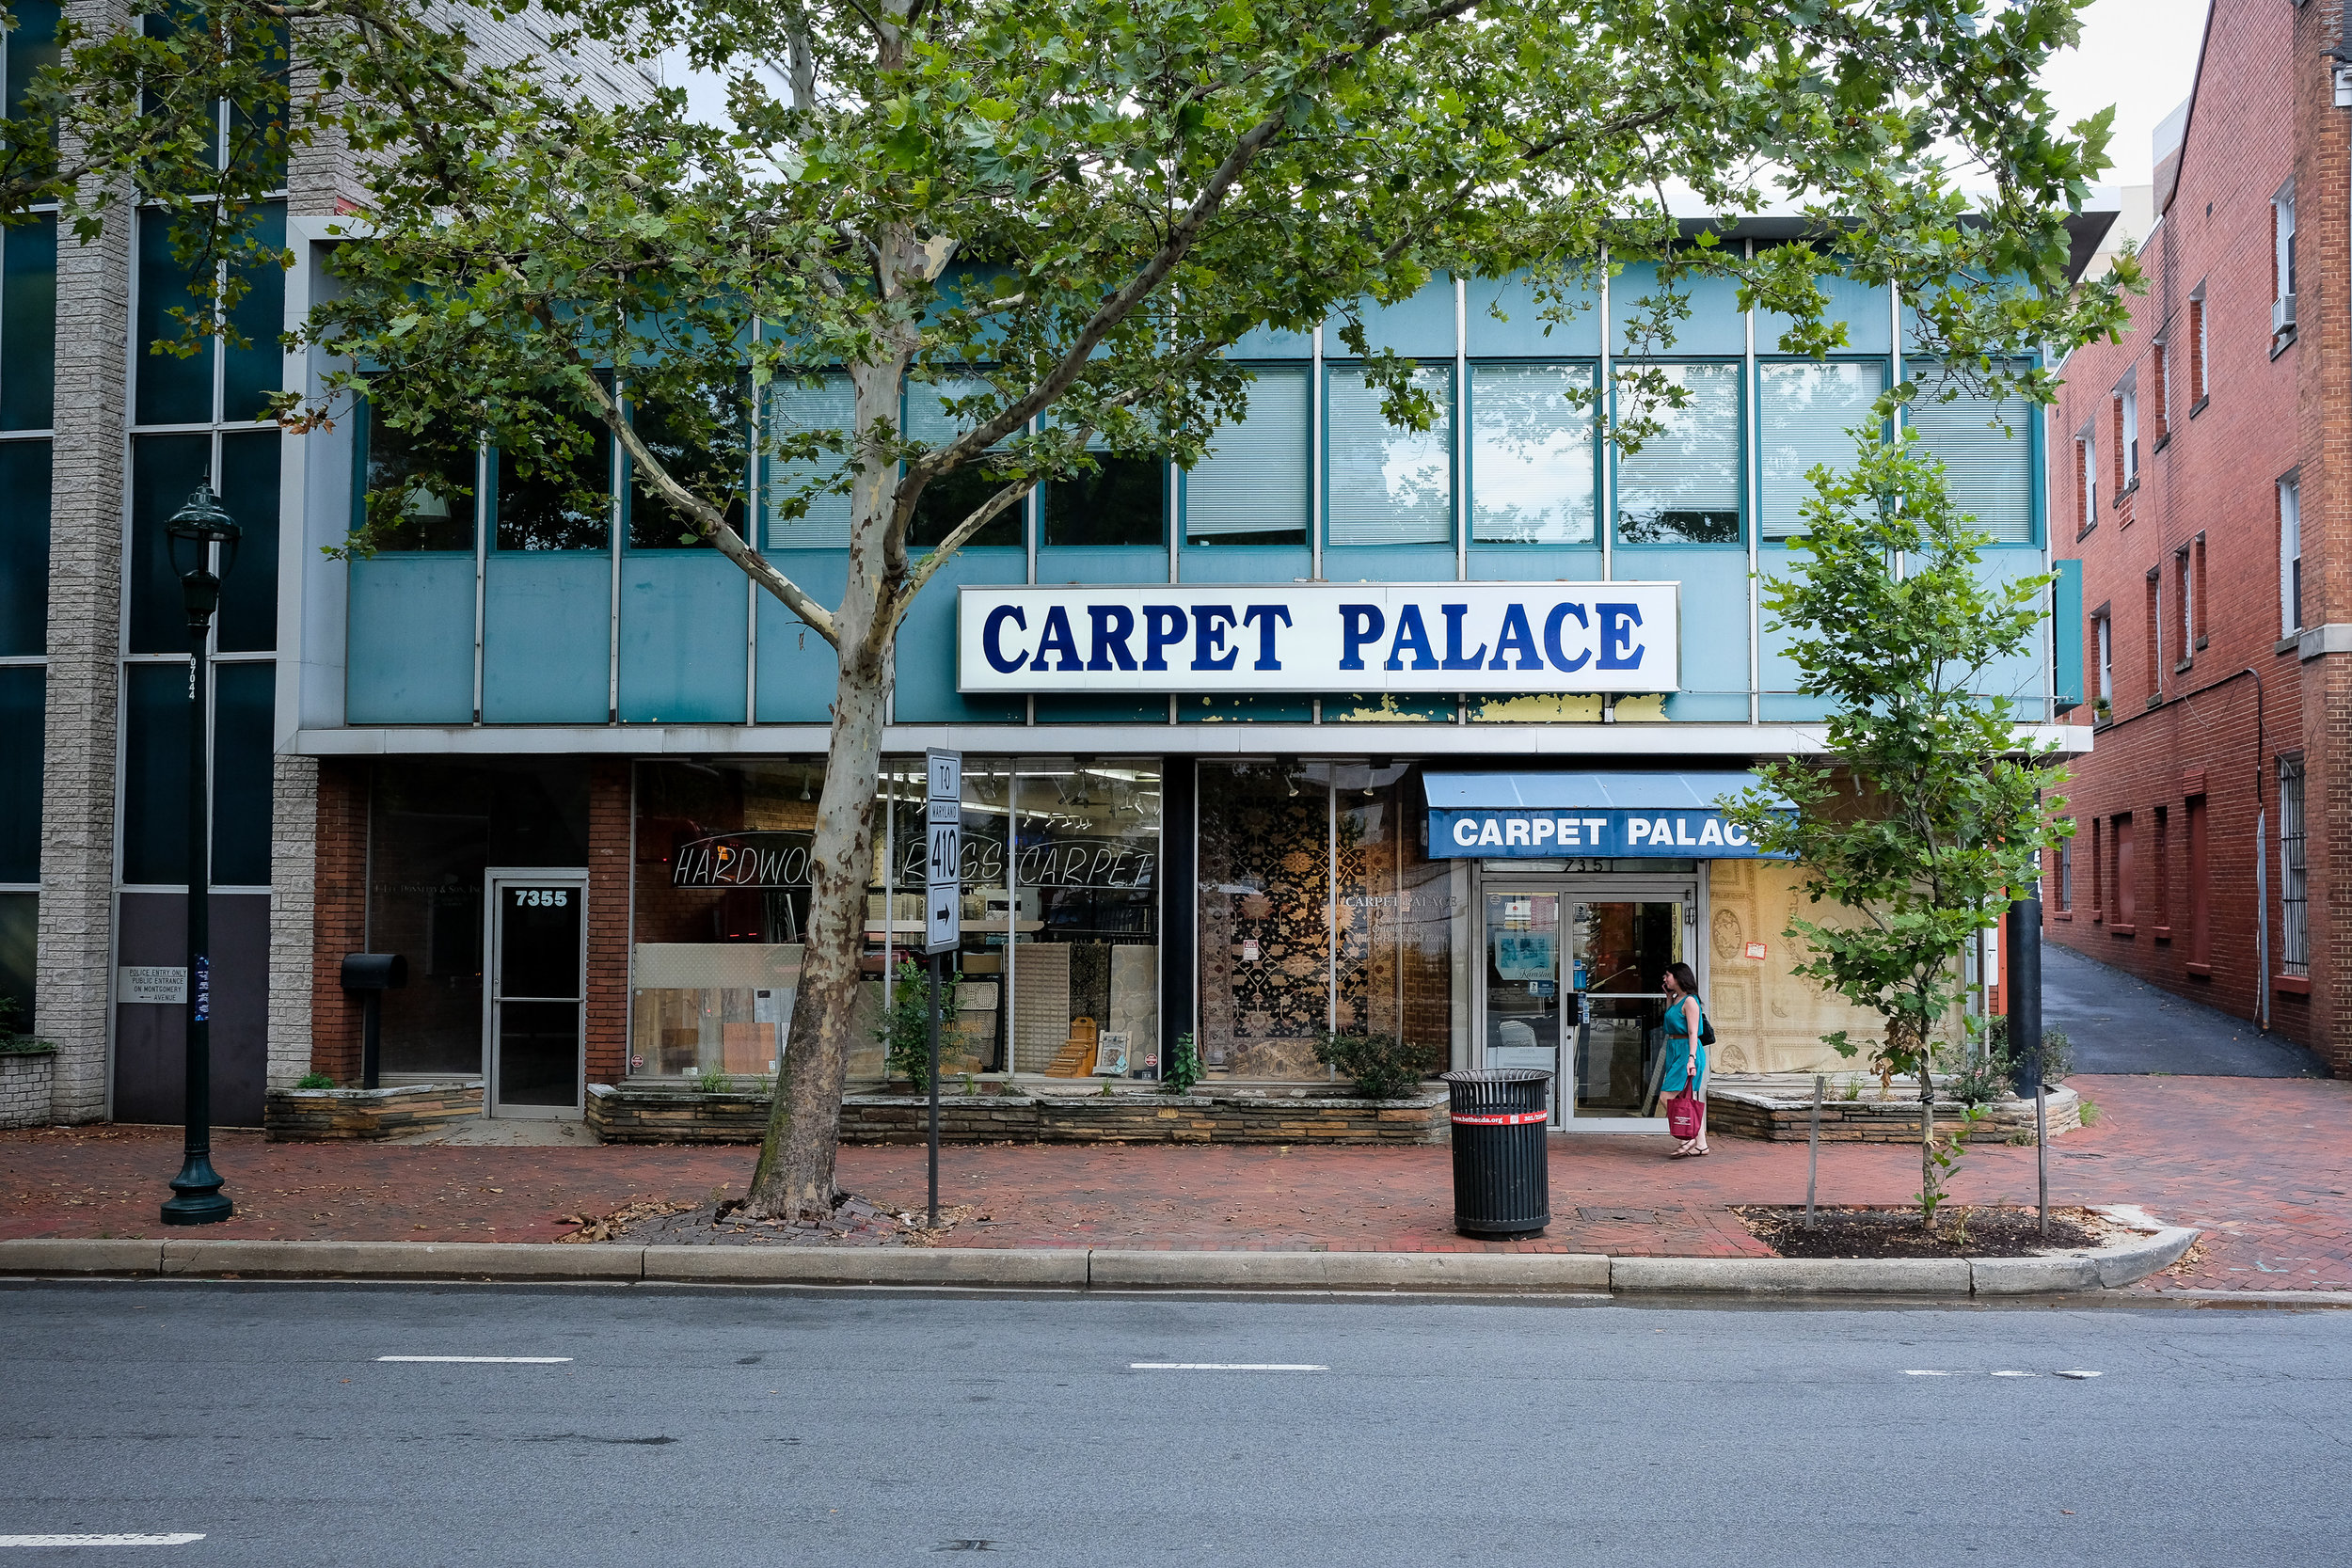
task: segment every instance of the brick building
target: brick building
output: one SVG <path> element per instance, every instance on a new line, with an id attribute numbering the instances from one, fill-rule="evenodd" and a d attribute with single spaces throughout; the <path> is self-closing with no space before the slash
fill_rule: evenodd
<path id="1" fill-rule="evenodd" d="M 2123 341 L 2080 350 L 2064 364 L 2065 392 L 2046 419 L 2051 502 L 2067 611 L 2079 583 L 2085 703 L 2097 731 L 2067 790 L 2076 837 L 2049 871 L 2047 938 L 2308 1044 L 2342 1072 L 2352 1069 L 2352 798 L 2342 788 L 2352 705 L 2352 312 L 2347 312 L 2346 195 L 2352 87 L 2336 56 L 2347 40 L 2342 4 L 2219 0 L 2210 9 L 2193 94 L 2152 147 L 2157 220 L 2140 250 L 2149 284 Z"/>

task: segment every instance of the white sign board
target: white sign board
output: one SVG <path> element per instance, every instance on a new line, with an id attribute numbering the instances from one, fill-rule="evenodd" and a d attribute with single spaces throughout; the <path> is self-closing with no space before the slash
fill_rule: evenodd
<path id="1" fill-rule="evenodd" d="M 935 749 L 927 752 L 926 953 L 934 954 L 955 951 L 961 941 L 961 752 Z"/>
<path id="2" fill-rule="evenodd" d="M 1678 583 L 1358 582 L 1267 585 L 963 587 L 959 599 L 959 690 L 968 693 L 1133 692 L 1160 693 L 1654 693 L 1679 690 Z"/>
<path id="3" fill-rule="evenodd" d="M 186 1004 L 186 970 L 183 967 L 141 966 L 119 966 L 118 970 L 117 1001 L 123 1004 L 182 1006 Z"/>

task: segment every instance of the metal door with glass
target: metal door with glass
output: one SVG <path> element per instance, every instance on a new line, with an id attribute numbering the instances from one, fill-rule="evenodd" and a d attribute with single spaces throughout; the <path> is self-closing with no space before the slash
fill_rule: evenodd
<path id="1" fill-rule="evenodd" d="M 1669 964 L 1689 959 L 1695 899 L 1679 889 L 1656 890 L 1579 890 L 1569 893 L 1568 986 L 1576 1001 L 1577 1037 L 1573 1067 L 1562 1097 L 1572 1117 L 1587 1121 L 1655 1118 L 1662 1115 L 1658 1103 L 1659 1085 L 1664 1069 L 1662 974 Z"/>
<path id="2" fill-rule="evenodd" d="M 1563 1108 L 1561 1051 L 1565 1015 L 1561 982 L 1562 895 L 1556 892 L 1487 890 L 1484 899 L 1485 971 L 1483 993 L 1484 1065 L 1489 1068 L 1534 1069 L 1552 1074 L 1551 1120 L 1557 1126 Z"/>
<path id="3" fill-rule="evenodd" d="M 494 870 L 486 874 L 489 950 L 485 989 L 486 1109 L 491 1116 L 524 1118 L 570 1118 L 582 1115 L 586 873 Z"/>

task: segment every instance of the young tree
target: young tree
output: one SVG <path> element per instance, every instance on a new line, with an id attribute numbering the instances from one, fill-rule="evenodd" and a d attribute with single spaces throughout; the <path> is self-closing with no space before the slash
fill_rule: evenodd
<path id="1" fill-rule="evenodd" d="M 1931 1059 L 1936 1036 L 1963 1004 L 1960 960 L 1977 933 L 1996 922 L 2015 890 L 2039 877 L 2037 855 L 2064 831 L 2038 793 L 2063 775 L 2036 762 L 2048 748 L 2020 738 L 2016 702 L 1987 685 L 1994 665 L 2037 647 L 2046 574 L 1988 584 L 1979 569 L 1985 536 L 1951 505 L 1941 461 L 1911 449 L 1908 436 L 1859 432 L 1856 466 L 1843 475 L 1819 467 L 1787 576 L 1764 580 L 1764 605 L 1786 634 L 1802 692 L 1831 704 L 1823 752 L 1757 767 L 1758 784 L 1725 810 L 1763 850 L 1796 856 L 1808 900 L 1840 911 L 1840 919 L 1793 921 L 1787 935 L 1810 955 L 1794 970 L 1886 1022 L 1872 1057 L 1885 1072 L 1916 1072 L 1921 1095 L 1922 1221 L 1931 1227 L 1955 1148 L 1937 1143 Z M 1841 1054 L 1853 1056 L 1859 1048 L 1843 1029 L 1825 1037 Z"/>
<path id="2" fill-rule="evenodd" d="M 2044 382 L 2001 356 L 2026 341 L 2074 342 L 2119 320 L 2112 283 L 2069 294 L 2063 222 L 2104 161 L 2105 116 L 2061 135 L 2033 80 L 2046 55 L 2076 37 L 2073 0 L 1852 0 L 1789 8 L 1619 0 L 553 0 L 531 13 L 571 28 L 548 57 L 486 61 L 451 14 L 409 0 L 182 0 L 294 22 L 297 60 L 326 90 L 295 107 L 364 158 L 367 205 L 303 341 L 369 368 L 285 396 L 281 419 L 312 429 L 364 388 L 376 421 L 465 448 L 480 437 L 561 473 L 599 424 L 630 458 L 640 502 L 735 563 L 838 654 L 831 752 L 816 830 L 811 935 L 771 1126 L 750 1193 L 755 1213 L 827 1211 L 857 987 L 883 707 L 895 631 L 929 578 L 1038 483 L 1088 470 L 1098 452 L 1193 462 L 1247 404 L 1250 377 L 1226 353 L 1257 327 L 1309 331 L 1329 319 L 1398 422 L 1426 426 L 1435 411 L 1405 361 L 1367 341 L 1364 307 L 1406 298 L 1441 270 L 1532 274 L 1546 316 L 1564 318 L 1603 268 L 1652 260 L 1659 280 L 1625 308 L 1637 339 L 1669 343 L 1694 275 L 1722 275 L 1792 322 L 1781 347 L 1818 354 L 1840 342 L 1818 280 L 1831 271 L 1904 286 L 1932 351 L 2004 385 Z M 822 604 L 763 549 L 741 478 L 748 442 L 798 477 L 760 502 L 786 518 L 847 498 L 849 573 L 840 601 Z M 590 50 L 622 61 L 681 56 L 727 88 L 725 123 L 698 122 L 676 87 L 615 103 L 571 65 Z M 1750 258 L 1669 210 L 1668 192 L 1687 209 L 1732 216 L 1781 200 L 1802 204 L 1801 237 Z M 846 375 L 848 405 L 834 419 L 794 419 L 779 391 L 819 387 Z M 900 400 L 940 396 L 957 433 L 917 439 Z M 1624 375 L 1635 409 L 1681 395 L 1638 367 Z M 1937 150 L 1954 149 L 1991 190 L 1963 198 Z M 398 524 L 400 493 L 375 498 L 369 529 Z"/>

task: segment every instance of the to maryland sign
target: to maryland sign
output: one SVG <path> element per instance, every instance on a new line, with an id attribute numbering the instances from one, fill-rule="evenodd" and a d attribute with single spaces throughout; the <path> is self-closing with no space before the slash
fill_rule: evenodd
<path id="1" fill-rule="evenodd" d="M 1654 693 L 1679 690 L 1678 584 L 1651 582 L 1563 583 L 1445 582 L 1067 587 L 964 586 L 959 603 L 959 689 L 964 693 L 1139 692 L 1161 693 Z"/>

